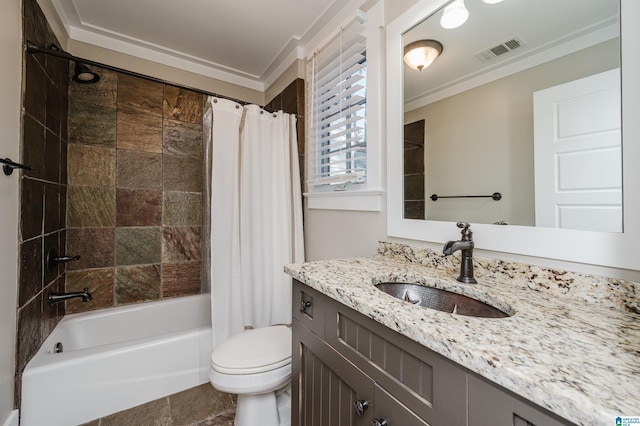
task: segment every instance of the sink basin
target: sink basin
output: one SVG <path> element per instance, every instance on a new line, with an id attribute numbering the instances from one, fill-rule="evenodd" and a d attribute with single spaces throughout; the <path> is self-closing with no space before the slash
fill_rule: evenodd
<path id="1" fill-rule="evenodd" d="M 473 298 L 444 290 L 411 283 L 382 283 L 375 285 L 378 289 L 394 297 L 416 305 L 445 312 L 468 316 L 488 318 L 502 318 L 510 316 L 510 315 L 492 306 Z"/>

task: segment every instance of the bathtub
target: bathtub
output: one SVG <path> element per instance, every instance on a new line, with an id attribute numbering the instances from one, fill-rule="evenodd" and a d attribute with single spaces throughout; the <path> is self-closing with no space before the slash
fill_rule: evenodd
<path id="1" fill-rule="evenodd" d="M 210 297 L 206 294 L 113 308 L 92 312 L 67 315 L 59 323 L 27 366 L 22 377 L 21 426 L 59 425 L 77 425 L 181 391 L 207 382 L 212 348 Z M 62 352 L 56 353 L 56 346 L 62 343 Z"/>

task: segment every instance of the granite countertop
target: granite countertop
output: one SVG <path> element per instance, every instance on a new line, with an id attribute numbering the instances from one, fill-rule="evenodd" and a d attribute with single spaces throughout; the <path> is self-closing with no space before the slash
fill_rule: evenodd
<path id="1" fill-rule="evenodd" d="M 589 425 L 612 425 L 616 416 L 637 416 L 640 412 L 640 283 L 541 268 L 529 265 L 479 258 L 474 259 L 476 286 L 456 282 L 459 271 L 460 255 L 445 257 L 431 250 L 414 248 L 405 245 L 381 242 L 376 256 L 305 263 L 285 266 L 285 271 L 294 278 L 482 376 L 506 388 L 576 424 Z M 474 297 L 501 309 L 516 311 L 512 317 L 498 319 L 476 318 L 446 313 L 413 305 L 394 298 L 376 289 L 374 283 L 387 282 L 416 282 Z"/>

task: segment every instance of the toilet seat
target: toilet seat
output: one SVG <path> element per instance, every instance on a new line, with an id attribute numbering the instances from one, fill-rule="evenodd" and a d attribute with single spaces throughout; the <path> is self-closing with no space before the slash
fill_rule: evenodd
<path id="1" fill-rule="evenodd" d="M 258 424 L 266 426 L 276 426 L 288 424 L 280 421 L 282 416 L 276 394 L 284 388 L 290 386 L 291 377 L 292 341 L 291 328 L 284 326 L 271 326 L 262 328 L 244 331 L 223 342 L 215 348 L 211 356 L 211 367 L 209 371 L 209 379 L 214 388 L 220 391 L 238 395 L 235 419 L 235 426 L 254 426 Z"/>
<path id="2" fill-rule="evenodd" d="M 214 350 L 211 357 L 211 368 L 220 373 L 234 375 L 247 375 L 271 371 L 291 364 L 291 329 L 283 325 L 279 325 L 243 331 L 220 344 Z"/>

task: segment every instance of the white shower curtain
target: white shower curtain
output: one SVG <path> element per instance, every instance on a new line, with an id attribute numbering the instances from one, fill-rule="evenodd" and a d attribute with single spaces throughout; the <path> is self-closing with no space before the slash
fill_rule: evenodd
<path id="1" fill-rule="evenodd" d="M 291 324 L 291 278 L 282 271 L 285 264 L 304 261 L 302 233 L 302 211 L 295 122 L 295 116 L 279 112 L 274 114 L 266 112 L 256 105 L 242 106 L 229 100 L 209 98 L 211 117 L 211 222 L 210 237 L 212 314 L 214 341 L 216 345 L 248 327 L 258 328 L 274 324 Z"/>

